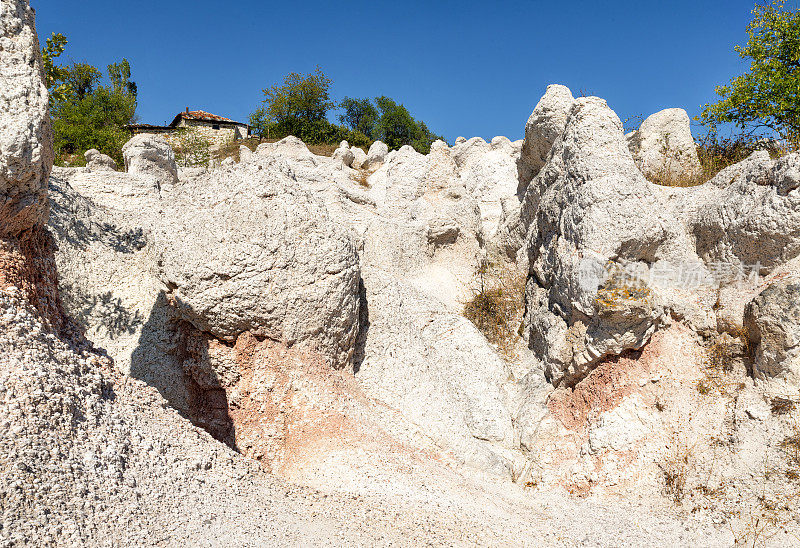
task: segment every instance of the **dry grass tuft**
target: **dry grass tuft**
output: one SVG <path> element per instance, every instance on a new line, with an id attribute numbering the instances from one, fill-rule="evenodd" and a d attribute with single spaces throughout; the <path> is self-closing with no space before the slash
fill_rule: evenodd
<path id="1" fill-rule="evenodd" d="M 767 150 L 774 159 L 793 151 L 793 149 L 774 142 L 767 142 L 762 139 L 742 136 L 729 138 L 724 138 L 710 133 L 703 137 L 696 146 L 697 154 L 701 167 L 700 173 L 693 175 L 671 176 L 665 166 L 662 170 L 663 174 L 650 178 L 651 182 L 664 186 L 681 187 L 691 187 L 701 185 L 715 177 L 722 170 L 745 159 L 756 150 Z M 668 137 L 663 146 L 665 155 L 669 156 L 669 144 Z"/>
<path id="2" fill-rule="evenodd" d="M 261 142 L 257 137 L 251 137 L 246 139 L 233 140 L 229 140 L 221 144 L 214 154 L 215 159 L 220 162 L 227 158 L 233 158 L 236 162 L 240 162 L 240 146 L 243 145 L 248 147 L 253 152 Z"/>
<path id="3" fill-rule="evenodd" d="M 506 359 L 514 359 L 516 352 L 516 345 L 520 337 L 517 328 L 520 324 L 524 305 L 524 296 L 525 276 L 512 265 L 507 264 L 502 261 L 492 262 L 486 260 L 481 263 L 478 270 L 478 283 L 471 298 L 464 305 L 464 316 L 471 321 L 498 350 Z"/>
<path id="4" fill-rule="evenodd" d="M 331 157 L 339 145 L 337 144 L 322 144 L 320 145 L 307 145 L 310 151 L 314 154 L 320 156 L 324 156 Z"/>
<path id="5" fill-rule="evenodd" d="M 714 393 L 725 396 L 732 397 L 745 387 L 739 382 L 730 380 L 730 374 L 734 371 L 736 364 L 741 362 L 749 352 L 749 341 L 746 330 L 742 328 L 733 336 L 727 333 L 717 335 L 706 350 L 706 360 L 703 377 L 697 383 L 696 388 L 701 395 L 708 395 Z"/>
<path id="6" fill-rule="evenodd" d="M 773 414 L 778 415 L 785 415 L 791 413 L 795 408 L 797 404 L 792 399 L 783 397 L 775 397 L 770 402 L 771 406 L 771 410 Z"/>
<path id="7" fill-rule="evenodd" d="M 671 436 L 668 452 L 659 464 L 664 476 L 666 493 L 673 499 L 676 504 L 680 504 L 683 500 L 687 493 L 687 480 L 696 467 L 694 456 L 694 447 L 690 447 L 678 434 L 674 433 Z"/>
<path id="8" fill-rule="evenodd" d="M 354 181 L 364 188 L 370 188 L 370 183 L 369 185 L 368 179 L 370 172 L 366 170 L 357 170 L 357 173 L 352 177 Z"/>

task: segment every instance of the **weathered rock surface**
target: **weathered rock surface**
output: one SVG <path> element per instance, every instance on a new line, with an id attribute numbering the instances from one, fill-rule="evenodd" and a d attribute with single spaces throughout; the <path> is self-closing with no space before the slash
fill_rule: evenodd
<path id="1" fill-rule="evenodd" d="M 756 268 L 764 273 L 800 255 L 800 196 L 796 190 L 800 185 L 800 155 L 794 153 L 773 161 L 766 151 L 758 151 L 744 161 L 722 171 L 709 182 L 686 193 L 683 203 L 689 213 L 687 221 L 690 230 L 697 243 L 697 251 L 706 263 L 715 264 L 744 265 L 749 269 Z"/>
<path id="2" fill-rule="evenodd" d="M 354 169 L 362 169 L 367 159 L 367 155 L 365 151 L 361 148 L 354 145 L 350 147 L 354 158 L 351 167 Z"/>
<path id="3" fill-rule="evenodd" d="M 339 146 L 334 152 L 332 156 L 333 160 L 341 162 L 345 167 L 351 167 L 353 163 L 355 157 L 347 141 L 342 141 Z"/>
<path id="4" fill-rule="evenodd" d="M 126 172 L 145 178 L 150 178 L 161 183 L 167 184 L 177 182 L 177 167 L 172 149 L 163 137 L 144 134 L 140 134 L 135 136 L 124 145 L 122 151 L 125 162 Z"/>
<path id="5" fill-rule="evenodd" d="M 0 3 L 2 27 L 2 46 L 0 50 L 0 110 L 3 114 L 0 118 L 0 236 L 15 236 L 43 222 L 47 214 L 47 200 L 46 183 L 53 157 L 50 116 L 48 110 L 48 94 L 42 77 L 39 45 L 34 25 L 34 12 L 26 2 L 4 0 Z"/>
<path id="6" fill-rule="evenodd" d="M 544 164 L 531 182 L 514 189 L 514 166 L 524 144 L 501 138 L 433 144 L 430 154 L 379 150 L 366 182 L 346 166 L 346 146 L 336 159 L 316 156 L 294 137 L 264 146 L 238 164 L 177 172 L 159 140 L 135 139 L 125 147 L 128 173 L 56 168 L 49 181 L 53 204 L 49 226 L 56 240 L 64 306 L 84 333 L 106 349 L 129 379 L 70 324 L 51 320 L 60 314 L 51 246 L 36 197 L 19 204 L 0 248 L 0 545 L 109 545 L 482 544 L 591 545 L 733 545 L 763 501 L 782 500 L 795 465 L 781 452 L 795 431 L 791 416 L 778 417 L 794 400 L 766 401 L 760 378 L 796 388 L 795 323 L 794 240 L 798 171 L 796 155 L 774 161 L 757 155 L 696 189 L 669 189 L 647 183 L 632 158 L 617 118 L 597 97 L 573 101 L 560 127 L 553 109 L 533 124 Z M 528 270 L 526 326 L 533 349 L 508 362 L 462 314 L 493 246 L 503 244 Z M 722 296 L 742 280 L 715 280 L 717 262 L 727 266 L 760 259 L 770 286 L 748 306 L 745 322 L 755 336 L 757 384 L 747 376 L 744 345 L 733 338 L 741 297 Z M 1 0 L 3 29 L 35 37 L 27 2 Z M 788 546 L 795 531 L 793 505 L 784 504 L 789 516 L 770 540 Z M 555 494 L 560 489 L 582 496 L 614 495 L 613 508 Z M 687 515 L 678 516 L 662 495 L 687 497 Z M 502 230 L 492 235 L 485 212 L 499 204 Z M 690 287 L 675 271 L 696 267 L 702 283 Z M 45 176 L 51 165 L 26 156 L 33 178 Z M 753 462 L 770 461 L 769 477 L 754 474 Z M 732 331 L 715 338 L 714 326 L 724 323 Z M 727 361 L 710 371 L 706 363 L 721 356 Z M 263 470 L 293 480 L 289 488 Z M 34 40 L 26 47 L 38 71 Z M 35 197 L 44 180 L 28 181 Z M 36 151 L 35 134 L 22 147 Z M 697 333 L 715 341 L 705 349 Z M 667 281 L 651 276 L 666 267 Z"/>
<path id="7" fill-rule="evenodd" d="M 648 117 L 637 130 L 627 135 L 628 144 L 636 162 L 645 176 L 652 179 L 668 183 L 683 180 L 691 180 L 699 175 L 701 169 L 694 140 L 691 133 L 689 117 L 685 110 L 678 108 L 670 108 L 658 112 Z"/>
<path id="8" fill-rule="evenodd" d="M 663 314 L 663 306 L 649 286 L 628 283 L 625 278 L 659 260 L 682 259 L 679 249 L 669 250 L 682 244 L 676 223 L 667 217 L 664 204 L 636 168 L 626 146 L 620 121 L 601 99 L 583 98 L 576 101 L 570 112 L 564 134 L 557 141 L 550 161 L 530 184 L 525 200 L 538 202 L 536 221 L 530 230 L 528 256 L 531 272 L 528 291 L 528 312 L 532 348 L 545 359 L 547 376 L 555 383 L 582 378 L 590 366 L 605 355 L 619 355 L 624 349 L 640 348 L 654 332 Z"/>
<path id="9" fill-rule="evenodd" d="M 291 345 L 306 343 L 331 360 L 336 367 L 346 367 L 350 362 L 357 330 L 359 269 L 355 250 L 349 237 L 328 219 L 324 207 L 302 190 L 291 185 L 291 170 L 285 162 L 274 160 L 267 163 L 241 165 L 234 169 L 210 173 L 198 185 L 180 185 L 170 197 L 162 203 L 163 213 L 154 235 L 161 265 L 160 277 L 171 290 L 170 296 L 183 316 L 198 328 L 222 339 L 231 340 L 245 331 Z"/>
<path id="10" fill-rule="evenodd" d="M 87 164 L 87 168 L 91 171 L 95 172 L 100 171 L 117 171 L 117 165 L 113 158 L 101 153 L 95 149 L 89 149 L 84 155 Z"/>
<path id="11" fill-rule="evenodd" d="M 744 324 L 754 355 L 753 370 L 756 377 L 763 380 L 774 381 L 778 392 L 785 396 L 793 396 L 800 384 L 800 282 L 794 277 L 788 277 L 773 282 L 745 307 Z"/>
<path id="12" fill-rule="evenodd" d="M 520 151 L 507 137 L 495 137 L 489 145 L 482 138 L 476 137 L 452 147 L 452 155 L 456 163 L 459 176 L 470 195 L 477 201 L 480 208 L 484 235 L 487 241 L 494 239 L 503 216 L 503 204 L 506 200 L 517 203 L 513 207 L 518 209 L 520 200 L 517 195 L 518 185 L 518 174 L 517 167 Z"/>
<path id="13" fill-rule="evenodd" d="M 525 187 L 531 178 L 535 176 L 544 165 L 555 140 L 562 133 L 574 101 L 571 91 L 563 85 L 549 85 L 545 94 L 537 104 L 527 122 L 525 128 L 525 137 L 522 148 L 519 164 L 520 189 L 524 191 Z"/>
<path id="14" fill-rule="evenodd" d="M 248 147 L 244 145 L 240 145 L 239 150 L 239 158 L 240 162 L 245 163 L 250 162 L 253 157 L 253 152 Z"/>
<path id="15" fill-rule="evenodd" d="M 366 160 L 363 164 L 363 169 L 374 170 L 381 166 L 385 160 L 388 153 L 388 146 L 384 143 L 380 141 L 376 141 L 370 146 Z"/>

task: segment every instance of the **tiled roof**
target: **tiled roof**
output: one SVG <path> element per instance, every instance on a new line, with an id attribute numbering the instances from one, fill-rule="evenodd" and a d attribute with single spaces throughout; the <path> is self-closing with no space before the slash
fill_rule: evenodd
<path id="1" fill-rule="evenodd" d="M 229 123 L 239 124 L 241 123 L 230 119 L 216 115 L 200 110 L 193 111 L 187 111 L 179 113 L 172 122 L 171 126 L 175 126 L 183 119 L 202 121 Z"/>

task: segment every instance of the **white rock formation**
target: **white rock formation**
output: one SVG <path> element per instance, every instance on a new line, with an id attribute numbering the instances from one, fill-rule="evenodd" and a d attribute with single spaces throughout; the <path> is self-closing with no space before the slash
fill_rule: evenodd
<path id="1" fill-rule="evenodd" d="M 41 63 L 38 40 L 34 27 L 34 10 L 25 2 L 3 0 L 0 4 L 0 19 L 3 23 L 0 56 L 0 95 L 2 99 L 2 115 L 0 119 L 0 236 L 16 235 L 40 223 L 46 217 L 48 208 L 46 183 L 53 157 L 50 117 L 48 110 L 48 93 L 41 74 Z"/>
<path id="2" fill-rule="evenodd" d="M 782 396 L 791 398 L 800 386 L 800 284 L 795 277 L 787 277 L 774 282 L 749 303 L 745 309 L 744 322 L 746 333 L 754 352 L 753 370 L 757 378 L 773 382 L 772 391 Z"/>
<path id="3" fill-rule="evenodd" d="M 199 329 L 222 339 L 231 340 L 244 331 L 291 345 L 309 343 L 339 368 L 349 365 L 357 330 L 359 270 L 355 250 L 348 236 L 329 220 L 324 209 L 307 193 L 290 185 L 290 167 L 279 159 L 256 165 L 247 164 L 218 175 L 212 172 L 196 185 L 182 185 L 162 204 L 163 214 L 154 235 L 161 266 L 160 275 L 182 315 Z"/>
<path id="4" fill-rule="evenodd" d="M 367 158 L 367 153 L 361 148 L 354 145 L 350 147 L 354 158 L 351 167 L 354 169 L 362 169 Z"/>
<path id="5" fill-rule="evenodd" d="M 334 152 L 332 156 L 333 159 L 342 163 L 346 167 L 352 167 L 353 162 L 355 157 L 347 141 L 342 141 L 339 146 Z"/>
<path id="6" fill-rule="evenodd" d="M 549 85 L 545 94 L 536 105 L 525 126 L 525 138 L 523 143 L 519 166 L 521 187 L 523 191 L 530 179 L 535 176 L 544 165 L 555 140 L 564 130 L 567 118 L 574 101 L 571 91 L 563 85 Z"/>
<path id="7" fill-rule="evenodd" d="M 239 150 L 239 158 L 241 163 L 246 163 L 251 161 L 254 153 L 248 147 L 244 145 L 240 145 Z"/>
<path id="8" fill-rule="evenodd" d="M 640 125 L 639 129 L 627 134 L 628 144 L 636 162 L 646 177 L 665 182 L 684 180 L 691 180 L 700 174 L 701 169 L 694 140 L 691 133 L 689 116 L 684 109 L 670 108 L 658 112 L 650 116 Z"/>
<path id="9" fill-rule="evenodd" d="M 2 150 L 3 189 L 12 198 L 0 253 L 0 545 L 79 545 L 516 544 L 521 537 L 536 545 L 733 545 L 761 511 L 782 512 L 771 542 L 788 546 L 798 538 L 793 505 L 770 503 L 789 493 L 797 464 L 783 450 L 797 435 L 791 412 L 797 387 L 797 265 L 798 155 L 772 160 L 759 153 L 694 190 L 648 184 L 632 158 L 616 115 L 597 97 L 575 100 L 561 129 L 545 116 L 535 126 L 556 128 L 542 167 L 516 194 L 513 171 L 491 178 L 515 163 L 523 147 L 504 138 L 434 143 L 428 156 L 407 147 L 381 154 L 364 186 L 339 159 L 316 156 L 294 137 L 260 149 L 251 159 L 220 169 L 177 170 L 158 140 L 138 139 L 126 144 L 127 173 L 55 168 L 49 182 L 53 203 L 51 221 L 66 320 L 55 289 L 54 244 L 43 228 L 42 180 L 50 170 L 47 138 L 37 136 L 42 110 L 13 104 L 28 99 L 23 86 L 1 87 L 0 127 L 28 128 L 15 147 L 43 153 L 19 157 Z M 529 269 L 526 326 L 533 349 L 508 362 L 461 313 L 495 241 Z M 33 90 L 41 86 L 32 14 L 25 1 L 0 0 L 1 55 L 14 51 L 14 37 L 27 36 Z M 716 280 L 717 268 L 753 260 L 766 280 L 738 293 L 742 280 Z M 697 268 L 701 284 L 690 288 L 679 278 L 637 280 L 628 275 L 653 271 Z M 753 338 L 755 380 L 748 375 L 744 344 L 713 326 L 736 331 L 736 315 Z M 500 203 L 502 230 L 487 237 L 485 208 Z M 701 510 L 674 515 L 664 494 Z M 110 354 L 125 375 L 83 336 L 84 332 Z M 770 472 L 759 476 L 753 464 L 767 460 Z M 561 491 L 596 499 L 562 498 Z M 708 360 L 729 360 L 712 370 Z M 705 349 L 698 333 L 715 343 Z"/>
<path id="10" fill-rule="evenodd" d="M 178 177 L 174 154 L 171 147 L 163 137 L 144 134 L 140 134 L 135 136 L 124 145 L 122 149 L 126 171 L 131 174 L 153 179 L 158 182 L 167 184 L 177 182 Z"/>
<path id="11" fill-rule="evenodd" d="M 370 147 L 365 160 L 362 165 L 363 169 L 373 170 L 373 171 L 380 167 L 384 162 L 388 153 L 388 146 L 384 143 L 380 141 L 375 141 Z"/>
<path id="12" fill-rule="evenodd" d="M 102 171 L 117 171 L 117 163 L 109 156 L 101 153 L 95 149 L 89 149 L 84 155 L 89 171 L 95 172 Z"/>

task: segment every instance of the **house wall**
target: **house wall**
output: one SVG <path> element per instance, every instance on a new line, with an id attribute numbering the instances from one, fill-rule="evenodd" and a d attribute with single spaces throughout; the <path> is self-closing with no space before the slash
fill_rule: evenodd
<path id="1" fill-rule="evenodd" d="M 228 126 L 220 125 L 220 129 L 213 129 L 213 123 L 209 122 L 193 120 L 184 120 L 179 123 L 178 127 L 191 129 L 198 132 L 211 143 L 211 147 L 218 147 L 226 142 L 238 138 L 236 128 L 232 126 Z"/>

